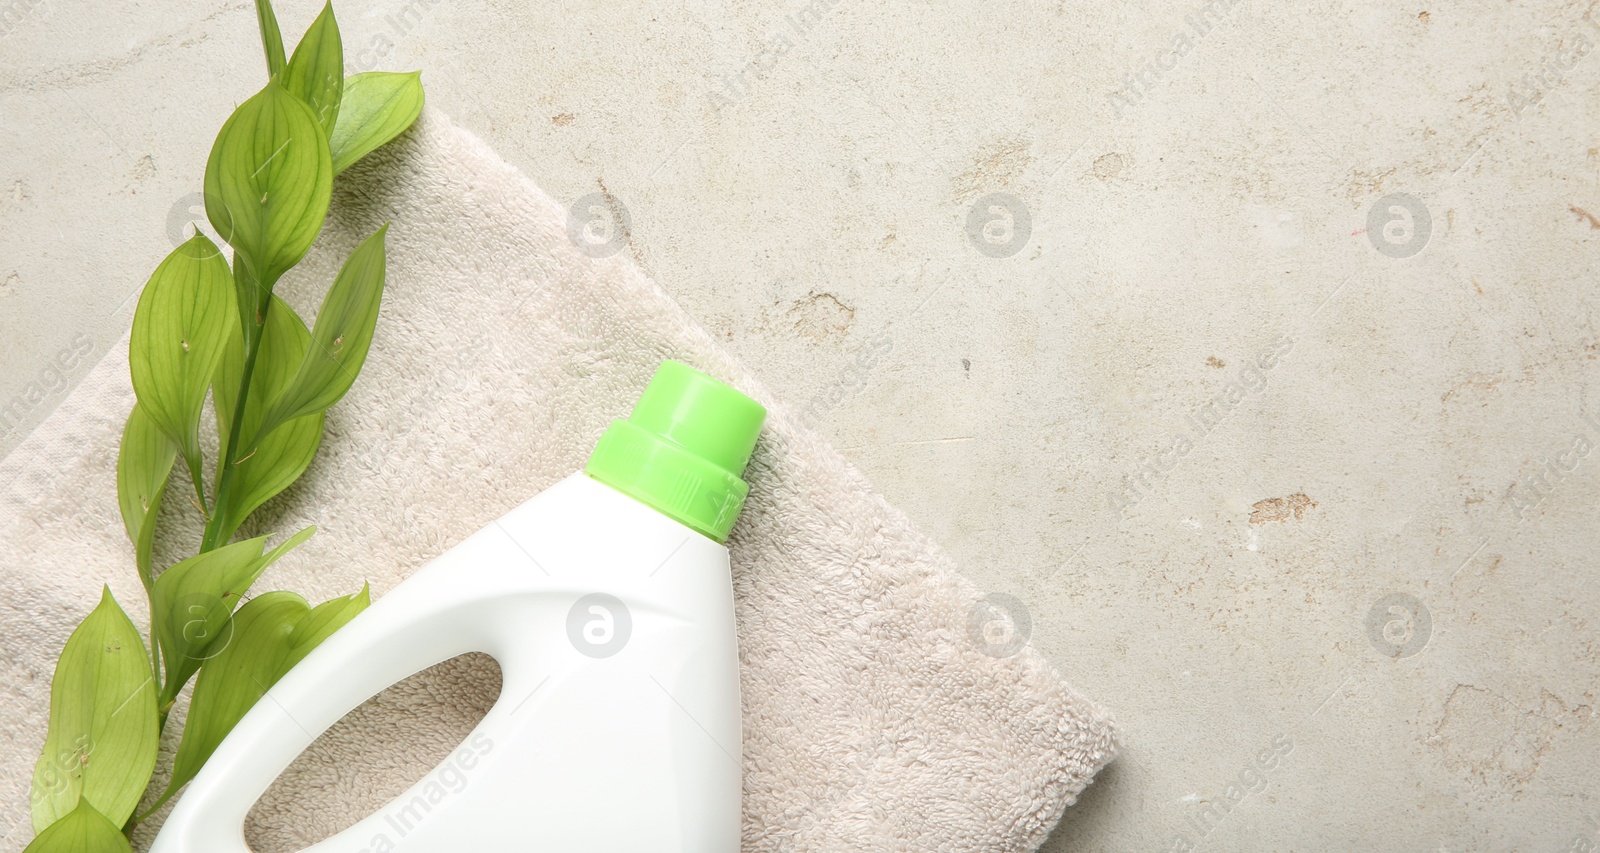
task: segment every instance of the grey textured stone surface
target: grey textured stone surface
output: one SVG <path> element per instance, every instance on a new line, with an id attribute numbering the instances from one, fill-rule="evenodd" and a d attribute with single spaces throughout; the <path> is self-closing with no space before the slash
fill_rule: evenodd
<path id="1" fill-rule="evenodd" d="M 1594 284 L 1600 235 L 1600 9 L 1577 3 L 1092 4 L 779 2 L 631 7 L 580 0 L 541 4 L 454 0 L 348 0 L 338 5 L 352 70 L 422 68 L 431 100 L 589 218 L 628 214 L 617 243 L 778 392 L 810 405 L 814 421 L 981 584 L 1028 607 L 1034 643 L 1080 688 L 1115 711 L 1127 737 L 1122 755 L 1072 810 L 1045 850 L 1581 850 L 1600 840 L 1600 733 L 1593 718 L 1600 677 L 1600 604 L 1594 587 L 1600 394 Z M 135 292 L 183 226 L 213 133 L 263 74 L 250 4 L 8 0 L 0 5 L 0 415 L 0 452 L 45 415 L 127 325 Z M 278 10 L 291 39 L 315 16 L 315 3 L 293 0 Z"/>

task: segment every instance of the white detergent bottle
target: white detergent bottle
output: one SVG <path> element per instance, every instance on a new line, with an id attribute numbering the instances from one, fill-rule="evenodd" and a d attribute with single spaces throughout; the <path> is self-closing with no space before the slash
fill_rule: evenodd
<path id="1" fill-rule="evenodd" d="M 728 550 L 723 545 L 749 490 L 742 476 L 766 413 L 757 402 L 687 365 L 667 360 L 648 384 L 630 418 L 606 429 L 584 471 L 562 480 L 460 543 L 403 582 L 323 643 L 267 692 L 229 734 L 182 796 L 154 842 L 153 853 L 248 853 L 242 828 L 248 811 L 285 767 L 322 732 L 367 698 L 427 667 L 468 652 L 485 652 L 497 660 L 504 676 L 501 695 L 487 715 L 450 756 L 389 805 L 305 850 L 317 853 L 458 853 L 488 851 L 736 853 L 741 827 L 741 713 L 738 658 Z"/>

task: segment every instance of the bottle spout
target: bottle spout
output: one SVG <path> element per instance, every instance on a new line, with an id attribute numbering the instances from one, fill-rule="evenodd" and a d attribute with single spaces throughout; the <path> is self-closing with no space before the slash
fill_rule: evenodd
<path id="1" fill-rule="evenodd" d="M 726 540 L 749 492 L 742 477 L 765 419 L 766 410 L 756 401 L 712 377 L 676 360 L 664 361 L 640 397 L 629 418 L 614 421 L 602 435 L 585 468 L 587 475 L 640 501 L 718 542 Z"/>

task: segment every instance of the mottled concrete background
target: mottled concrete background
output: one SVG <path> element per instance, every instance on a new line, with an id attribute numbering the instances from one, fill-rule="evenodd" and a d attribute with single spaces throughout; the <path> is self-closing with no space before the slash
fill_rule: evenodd
<path id="1" fill-rule="evenodd" d="M 574 238 L 630 255 L 780 393 L 809 407 L 815 423 L 986 587 L 1031 616 L 1031 642 L 1124 724 L 1125 753 L 1067 816 L 1046 850 L 1593 850 L 1600 839 L 1600 603 L 1595 578 L 1600 412 L 1595 263 L 1600 242 L 1600 9 L 1577 2 L 1216 2 L 1058 3 L 805 0 L 623 4 L 593 0 L 345 0 L 338 6 L 352 70 L 423 68 L 430 99 L 575 208 Z M 0 0 L 0 452 L 45 415 L 127 326 L 136 289 L 186 226 L 212 135 L 263 76 L 251 4 Z M 318 11 L 313 0 L 283 0 L 279 16 L 293 39 Z"/>

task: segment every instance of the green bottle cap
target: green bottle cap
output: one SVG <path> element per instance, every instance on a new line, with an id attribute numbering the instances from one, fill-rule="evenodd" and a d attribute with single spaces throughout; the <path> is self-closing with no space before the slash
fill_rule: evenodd
<path id="1" fill-rule="evenodd" d="M 640 397 L 628 420 L 615 420 L 602 435 L 585 468 L 586 474 L 648 505 L 719 542 L 726 540 L 748 494 L 748 486 L 741 478 L 767 413 L 760 404 L 725 384 L 678 361 L 664 361 Z"/>

